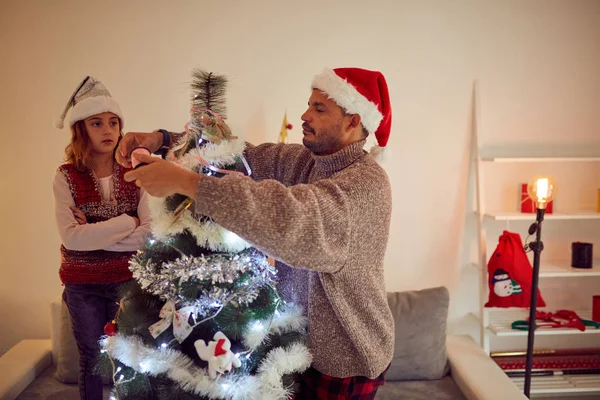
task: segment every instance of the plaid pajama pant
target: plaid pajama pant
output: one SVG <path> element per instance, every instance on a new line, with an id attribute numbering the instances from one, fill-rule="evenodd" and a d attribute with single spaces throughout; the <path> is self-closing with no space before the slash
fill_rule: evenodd
<path id="1" fill-rule="evenodd" d="M 336 378 L 321 373 L 313 368 L 309 368 L 305 373 L 300 376 L 300 392 L 292 400 L 373 400 L 379 387 L 385 384 L 384 377 L 387 369 L 380 375 L 374 379 L 370 379 L 363 376 L 355 376 L 343 378 Z"/>

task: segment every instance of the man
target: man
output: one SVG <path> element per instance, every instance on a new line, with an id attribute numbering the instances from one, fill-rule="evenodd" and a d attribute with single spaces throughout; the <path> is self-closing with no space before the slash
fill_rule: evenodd
<path id="1" fill-rule="evenodd" d="M 373 399 L 393 356 L 394 338 L 393 318 L 388 307 L 383 274 L 383 262 L 388 239 L 391 210 L 391 190 L 387 175 L 374 158 L 363 150 L 367 134 L 374 132 L 381 150 L 387 143 L 391 126 L 391 112 L 386 80 L 380 72 L 354 68 L 327 69 L 314 78 L 307 111 L 303 115 L 303 144 L 266 144 L 248 147 L 244 154 L 252 170 L 252 177 L 228 176 L 220 178 L 196 174 L 153 156 L 137 157 L 147 165 L 128 173 L 125 178 L 135 182 L 153 196 L 164 197 L 178 192 L 195 200 L 196 213 L 213 217 L 215 222 L 238 235 L 277 260 L 282 297 L 301 304 L 308 310 L 309 347 L 313 356 L 313 365 L 301 378 L 301 399 Z M 166 131 L 150 133 L 128 133 L 122 140 L 116 156 L 120 163 L 129 167 L 129 155 L 134 147 L 143 146 L 155 151 L 168 146 L 172 140 Z"/>

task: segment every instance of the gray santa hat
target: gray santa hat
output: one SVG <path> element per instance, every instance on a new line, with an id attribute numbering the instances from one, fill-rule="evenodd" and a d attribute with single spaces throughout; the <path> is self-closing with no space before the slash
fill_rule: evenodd
<path id="1" fill-rule="evenodd" d="M 105 112 L 111 112 L 119 117 L 123 126 L 124 122 L 124 117 L 119 105 L 102 83 L 96 79 L 90 76 L 86 76 L 71 96 L 58 120 L 54 124 L 59 129 L 64 128 L 64 121 L 69 110 L 72 107 L 69 119 L 69 126 L 73 126 L 76 122 L 97 114 Z"/>

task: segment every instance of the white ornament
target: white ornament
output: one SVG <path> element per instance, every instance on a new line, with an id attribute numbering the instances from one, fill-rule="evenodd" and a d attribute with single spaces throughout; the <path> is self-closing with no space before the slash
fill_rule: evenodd
<path id="1" fill-rule="evenodd" d="M 160 316 L 161 320 L 149 327 L 149 331 L 154 338 L 156 338 L 166 330 L 173 323 L 173 333 L 175 337 L 180 343 L 187 338 L 193 329 L 188 322 L 189 317 L 195 308 L 192 306 L 188 306 L 177 310 L 173 301 L 169 299 L 161 309 L 159 316 Z"/>
<path id="2" fill-rule="evenodd" d="M 231 344 L 228 338 L 220 331 L 214 335 L 213 340 L 206 344 L 204 340 L 197 340 L 194 345 L 199 356 L 202 360 L 207 361 L 209 365 L 208 368 L 209 375 L 212 379 L 216 379 L 217 373 L 222 374 L 226 372 L 230 372 L 233 367 L 237 368 L 241 367 L 241 362 L 237 356 L 232 352 L 230 350 Z"/>

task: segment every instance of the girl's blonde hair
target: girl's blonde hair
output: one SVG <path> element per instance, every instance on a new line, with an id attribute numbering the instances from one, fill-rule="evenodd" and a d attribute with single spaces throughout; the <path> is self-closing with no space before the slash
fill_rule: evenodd
<path id="1" fill-rule="evenodd" d="M 71 125 L 71 140 L 65 149 L 65 161 L 74 165 L 79 172 L 84 172 L 90 168 L 90 141 L 88 132 L 84 120 L 80 120 Z M 122 122 L 118 117 L 120 134 L 115 150 L 115 152 L 123 135 L 121 130 Z"/>

